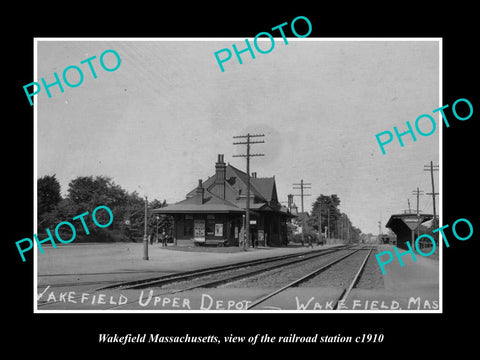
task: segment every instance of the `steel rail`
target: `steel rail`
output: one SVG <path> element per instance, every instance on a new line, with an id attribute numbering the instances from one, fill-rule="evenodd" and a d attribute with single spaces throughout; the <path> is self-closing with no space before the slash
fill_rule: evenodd
<path id="1" fill-rule="evenodd" d="M 123 283 L 116 286 L 110 286 L 97 290 L 103 290 L 112 288 L 129 289 L 134 289 L 164 285 L 188 280 L 231 270 L 235 270 L 260 265 L 266 264 L 278 261 L 287 260 L 291 258 L 296 258 L 292 263 L 299 261 L 304 261 L 319 256 L 342 250 L 345 250 L 345 247 L 334 247 L 336 248 L 323 249 L 312 252 L 308 252 L 284 255 L 268 258 L 258 259 L 245 262 L 226 265 L 205 269 L 195 270 L 178 274 L 167 275 L 157 278 L 148 279 L 137 281 Z"/>
<path id="2" fill-rule="evenodd" d="M 363 249 L 361 248 L 354 250 L 347 254 L 339 257 L 333 260 L 317 269 L 286 285 L 266 295 L 251 303 L 247 308 L 248 310 L 256 306 L 277 294 L 284 291 L 289 288 L 296 286 L 309 279 L 324 271 L 333 265 L 337 263 L 359 251 Z"/>
<path id="3" fill-rule="evenodd" d="M 187 280 L 217 273 L 265 264 L 277 261 L 287 260 L 291 258 L 298 258 L 290 262 L 275 265 L 273 268 L 281 266 L 286 266 L 292 263 L 309 260 L 309 259 L 328 254 L 342 250 L 348 249 L 349 245 L 342 245 L 342 246 L 299 253 L 283 255 L 253 260 L 227 265 L 222 265 L 206 269 L 195 270 L 174 274 L 162 275 L 164 276 L 124 282 L 116 282 L 111 285 L 93 289 L 88 292 L 93 293 L 104 290 L 132 289 L 149 287 L 168 284 Z M 229 282 L 229 279 L 224 279 L 186 288 L 168 292 L 164 294 L 171 294 L 189 290 L 200 287 L 211 287 L 216 285 L 213 283 Z M 44 301 L 37 301 L 37 307 L 40 307 L 61 302 L 61 300 L 48 302 Z M 79 299 L 81 295 L 71 298 L 74 300 Z M 270 268 L 263 268 L 257 272 L 267 270 Z M 242 274 L 237 277 L 249 277 Z"/>
<path id="4" fill-rule="evenodd" d="M 303 257 L 291 261 L 286 263 L 276 264 L 274 266 L 270 266 L 264 267 L 247 272 L 245 272 L 231 276 L 224 277 L 224 278 L 193 285 L 179 289 L 174 289 L 168 290 L 156 295 L 169 295 L 196 289 L 199 288 L 208 288 L 217 286 L 226 283 L 232 282 L 243 278 L 247 278 L 255 275 L 261 273 L 278 268 L 305 261 L 318 257 L 343 250 L 349 250 L 344 248 L 345 247 L 340 248 L 335 248 L 330 251 L 320 252 L 315 254 L 308 257 Z M 353 252 L 348 254 L 348 256 L 357 251 L 362 249 L 355 249 Z M 117 305 L 105 310 L 110 310 L 119 306 Z M 132 301 L 121 305 L 122 306 L 126 304 L 132 303 L 136 301 Z M 132 289 L 132 287 L 128 287 L 128 289 Z"/>
<path id="5" fill-rule="evenodd" d="M 311 255 L 307 257 L 300 257 L 296 259 L 286 262 L 284 262 L 270 266 L 261 267 L 257 269 L 230 276 L 224 277 L 225 278 L 210 281 L 180 289 L 173 290 L 168 294 L 173 294 L 177 293 L 191 290 L 199 288 L 210 288 L 218 286 L 227 283 L 254 276 L 255 275 L 279 268 L 306 261 L 344 249 L 338 249 L 340 250 L 319 253 Z"/>
<path id="6" fill-rule="evenodd" d="M 357 283 L 363 271 L 367 261 L 371 254 L 373 250 L 372 246 L 368 253 L 365 257 L 363 261 L 353 279 L 348 288 L 343 290 L 339 297 L 336 301 L 334 306 L 333 307 L 334 310 L 337 310 L 339 302 L 340 303 L 341 302 L 345 303 L 349 297 L 350 293 Z"/>

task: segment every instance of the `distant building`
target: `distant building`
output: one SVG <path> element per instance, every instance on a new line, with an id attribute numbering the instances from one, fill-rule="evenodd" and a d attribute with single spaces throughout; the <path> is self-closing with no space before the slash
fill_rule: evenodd
<path id="1" fill-rule="evenodd" d="M 206 244 L 221 244 L 233 246 L 238 246 L 240 237 L 244 234 L 244 226 L 248 177 L 246 173 L 224 162 L 223 154 L 218 154 L 218 160 L 215 164 L 215 174 L 211 176 L 205 181 L 199 180 L 197 187 L 186 194 L 186 199 L 175 204 L 153 210 L 152 214 L 162 214 L 171 215 L 174 220 L 174 235 L 177 245 Z M 257 177 L 256 173 L 252 173 L 250 179 L 250 239 L 260 245 L 277 246 L 287 243 L 287 222 L 292 216 L 285 206 L 279 204 L 276 187 L 275 177 Z"/>
<path id="2" fill-rule="evenodd" d="M 396 235 L 386 234 L 381 234 L 376 238 L 380 240 L 375 241 L 380 244 L 387 244 L 396 245 Z"/>

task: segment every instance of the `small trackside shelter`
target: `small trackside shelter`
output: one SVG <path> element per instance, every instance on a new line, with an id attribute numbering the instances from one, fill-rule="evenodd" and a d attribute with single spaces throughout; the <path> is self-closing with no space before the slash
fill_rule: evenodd
<path id="1" fill-rule="evenodd" d="M 248 177 L 246 173 L 224 162 L 223 154 L 218 154 L 218 160 L 215 164 L 215 174 L 211 176 L 205 181 L 199 180 L 197 187 L 186 194 L 186 199 L 168 206 L 152 210 L 152 214 L 160 214 L 171 215 L 174 220 L 174 235 L 177 245 L 208 244 L 221 244 L 233 246 L 238 246 L 240 237 L 243 232 Z M 259 178 L 253 172 L 250 178 L 250 237 L 257 245 L 278 246 L 287 245 L 287 222 L 293 215 L 283 206 L 278 201 L 275 181 L 274 177 Z"/>
<path id="2" fill-rule="evenodd" d="M 420 225 L 427 221 L 433 219 L 433 215 L 429 214 L 420 214 L 417 218 L 417 215 L 413 213 L 406 213 L 402 214 L 396 214 L 391 216 L 386 225 L 386 227 L 390 228 L 397 236 L 397 246 L 402 248 L 407 249 L 406 243 L 408 240 L 413 248 L 416 237 L 415 232 Z"/>

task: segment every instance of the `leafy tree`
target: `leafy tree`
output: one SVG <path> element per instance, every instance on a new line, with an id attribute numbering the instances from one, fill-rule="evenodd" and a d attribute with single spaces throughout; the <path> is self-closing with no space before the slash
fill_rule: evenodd
<path id="1" fill-rule="evenodd" d="M 115 207 L 125 205 L 127 202 L 127 192 L 118 185 L 113 182 L 109 177 L 97 176 L 94 179 L 91 175 L 87 177 L 78 177 L 69 183 L 68 194 L 67 198 L 77 205 L 82 205 L 85 211 L 93 211 L 97 206 L 102 205 L 108 206 L 111 209 Z"/>
<path id="2" fill-rule="evenodd" d="M 355 243 L 359 243 L 360 241 L 361 235 L 362 233 L 360 229 L 354 226 L 351 227 L 350 236 L 350 242 Z"/>
<path id="3" fill-rule="evenodd" d="M 173 226 L 174 222 L 172 217 L 162 214 L 154 214 L 150 217 L 148 225 L 150 232 L 156 234 L 158 227 L 158 234 L 161 234 L 163 231 L 168 236 L 172 235 Z M 167 206 L 165 199 L 163 202 L 156 199 L 149 204 L 149 209 L 151 210 Z"/>
<path id="4" fill-rule="evenodd" d="M 341 215 L 341 213 L 338 208 L 340 204 L 340 198 L 335 194 L 329 195 L 331 196 L 321 194 L 315 201 L 312 205 L 312 213 L 308 223 L 319 232 L 320 226 L 322 233 L 326 231 L 325 230 L 329 225 L 328 233 L 333 234 L 336 227 L 337 222 Z M 321 225 L 319 222 L 321 217 Z"/>
<path id="5" fill-rule="evenodd" d="M 118 185 L 113 182 L 111 178 L 103 176 L 81 176 L 70 181 L 66 199 L 68 203 L 63 205 L 66 212 L 72 211 L 69 218 L 88 212 L 87 218 L 91 219 L 86 223 L 91 235 L 84 235 L 83 225 L 80 221 L 76 221 L 77 233 L 82 240 L 91 241 L 109 241 L 116 240 L 123 237 L 121 231 L 121 223 L 118 219 L 122 219 L 128 199 L 128 193 Z M 113 223 L 107 228 L 100 228 L 94 225 L 92 218 L 92 214 L 95 208 L 102 205 L 106 206 L 113 212 Z M 95 215 L 96 220 L 101 224 L 105 224 L 109 222 L 110 216 L 105 210 L 98 210 Z"/>
<path id="6" fill-rule="evenodd" d="M 143 238 L 145 227 L 145 198 L 140 197 L 138 193 L 135 191 L 127 195 L 127 204 L 123 207 L 122 228 L 127 237 L 133 240 Z M 150 211 L 157 208 L 168 206 L 165 200 L 162 201 L 155 199 L 148 202 L 147 231 L 148 234 L 152 233 L 156 234 L 157 228 L 157 224 L 159 234 L 164 231 L 168 234 L 170 233 L 173 225 L 173 221 L 170 216 L 158 215 L 158 221 L 157 219 L 157 215 L 152 215 Z"/>
<path id="7" fill-rule="evenodd" d="M 314 229 L 323 233 L 327 230 L 330 238 L 334 237 L 336 238 L 345 239 L 349 242 L 354 242 L 356 243 L 360 241 L 361 230 L 355 227 L 352 223 L 347 214 L 340 212 L 339 207 L 341 202 L 339 197 L 335 194 L 329 195 L 320 194 L 312 205 L 311 215 L 307 223 Z"/>
<path id="8" fill-rule="evenodd" d="M 139 196 L 137 192 L 128 193 L 125 189 L 114 183 L 111 178 L 104 176 L 81 176 L 70 181 L 65 200 L 60 197 L 60 187 L 57 180 L 53 176 L 39 179 L 39 193 L 38 198 L 43 207 L 39 212 L 39 232 L 44 232 L 47 227 L 52 231 L 56 224 L 63 221 L 70 221 L 77 229 L 77 241 L 104 241 L 133 240 L 143 237 L 145 220 L 145 199 Z M 106 228 L 99 228 L 93 223 L 92 214 L 94 209 L 102 205 L 106 206 L 113 212 L 113 223 Z M 169 231 L 173 225 L 170 217 L 162 216 L 157 219 L 149 214 L 147 221 L 148 231 L 156 229 L 158 224 L 159 231 Z M 94 216 L 100 224 L 107 224 L 110 219 L 108 212 L 99 209 Z M 88 212 L 85 218 L 90 235 L 86 235 L 81 220 L 72 221 L 72 217 Z M 165 206 L 167 202 L 155 199 L 149 202 L 149 210 Z M 71 234 L 69 229 L 64 229 L 70 233 L 65 235 L 67 239 Z"/>
<path id="9" fill-rule="evenodd" d="M 37 180 L 37 206 L 38 220 L 39 224 L 45 223 L 50 216 L 47 214 L 51 212 L 55 209 L 62 199 L 61 194 L 61 188 L 59 183 L 55 175 L 47 175 L 42 177 Z"/>

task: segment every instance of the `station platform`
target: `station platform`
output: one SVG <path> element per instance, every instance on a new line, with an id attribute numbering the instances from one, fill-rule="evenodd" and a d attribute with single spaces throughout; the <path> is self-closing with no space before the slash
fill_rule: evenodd
<path id="1" fill-rule="evenodd" d="M 384 251 L 390 251 L 393 255 L 393 260 L 389 263 L 385 265 L 385 274 L 383 274 L 384 287 L 381 289 L 367 290 L 363 289 L 353 289 L 346 305 L 351 309 L 371 309 L 374 305 L 378 309 L 381 305 L 383 300 L 384 307 L 393 310 L 428 310 L 442 311 L 441 296 L 441 270 L 439 257 L 425 257 L 415 253 L 416 261 L 414 261 L 411 255 L 407 254 L 401 258 L 405 266 L 401 266 L 394 252 L 394 245 L 378 245 L 376 252 L 378 254 Z M 371 298 L 378 300 L 377 304 L 372 304 Z M 400 255 L 406 251 L 402 249 L 398 249 Z M 357 300 L 355 305 L 353 300 Z"/>
<path id="2" fill-rule="evenodd" d="M 44 247 L 44 254 L 37 253 L 37 269 L 38 281 L 37 286 L 57 285 L 65 283 L 78 284 L 105 283 L 119 281 L 127 281 L 139 278 L 144 278 L 223 265 L 283 255 L 310 251 L 313 249 L 299 246 L 279 247 L 263 247 L 249 248 L 245 251 L 231 248 L 197 249 L 191 251 L 171 246 L 163 247 L 159 244 L 149 245 L 148 252 L 149 260 L 143 260 L 143 243 L 84 243 L 79 243 L 52 248 Z M 314 246 L 314 250 L 334 247 L 339 245 L 326 245 L 324 246 Z"/>

